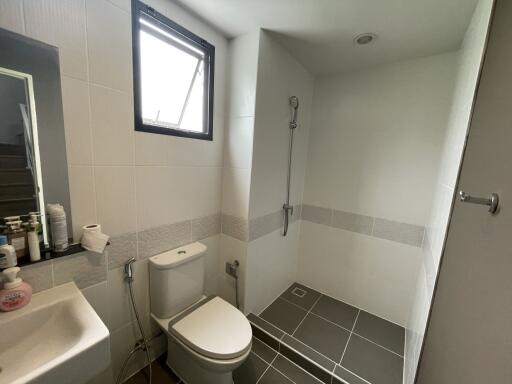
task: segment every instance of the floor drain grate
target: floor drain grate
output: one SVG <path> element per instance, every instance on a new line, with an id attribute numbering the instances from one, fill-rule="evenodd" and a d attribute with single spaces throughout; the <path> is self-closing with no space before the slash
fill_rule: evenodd
<path id="1" fill-rule="evenodd" d="M 303 298 L 307 293 L 307 291 L 299 288 L 297 287 L 295 287 L 292 291 L 291 293 L 296 296 L 300 298 Z"/>

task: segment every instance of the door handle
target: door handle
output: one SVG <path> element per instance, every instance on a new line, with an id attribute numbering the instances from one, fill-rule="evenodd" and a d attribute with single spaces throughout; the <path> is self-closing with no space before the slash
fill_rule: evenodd
<path id="1" fill-rule="evenodd" d="M 460 201 L 463 202 L 482 205 L 485 205 L 489 207 L 488 211 L 492 214 L 496 214 L 499 204 L 499 196 L 496 192 L 491 194 L 490 198 L 474 197 L 461 190 L 459 192 Z"/>

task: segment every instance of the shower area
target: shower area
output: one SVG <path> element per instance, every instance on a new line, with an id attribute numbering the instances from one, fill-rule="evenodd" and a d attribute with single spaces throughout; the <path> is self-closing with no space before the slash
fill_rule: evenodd
<path id="1" fill-rule="evenodd" d="M 222 230 L 219 249 L 221 265 L 236 260 L 240 261 L 239 296 L 242 309 L 252 323 L 254 335 L 262 343 L 287 357 L 323 382 L 413 384 L 438 269 L 456 181 L 484 49 L 492 1 L 479 1 L 459 46 L 430 55 L 339 73 L 318 74 L 312 72 L 283 45 L 281 35 L 263 29 L 231 39 L 229 48 L 227 129 L 225 135 L 222 205 Z M 234 282 L 229 276 L 220 275 L 218 294 L 234 301 Z"/>

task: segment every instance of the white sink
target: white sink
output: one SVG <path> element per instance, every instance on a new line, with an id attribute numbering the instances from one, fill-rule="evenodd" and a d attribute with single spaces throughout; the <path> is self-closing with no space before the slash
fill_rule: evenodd
<path id="1" fill-rule="evenodd" d="M 85 383 L 107 368 L 110 362 L 109 331 L 74 283 L 68 283 L 33 295 L 30 303 L 22 309 L 7 313 L 0 313 L 0 384 L 19 384 L 24 383 L 47 384 Z"/>

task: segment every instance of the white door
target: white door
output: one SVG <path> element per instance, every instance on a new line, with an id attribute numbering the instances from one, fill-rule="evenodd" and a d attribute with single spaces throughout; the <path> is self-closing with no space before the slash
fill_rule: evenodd
<path id="1" fill-rule="evenodd" d="M 458 186 L 458 190 L 463 190 L 472 196 L 487 197 L 493 192 L 498 193 L 501 201 L 499 211 L 494 215 L 489 213 L 486 206 L 467 203 L 456 199 L 450 223 L 435 295 L 416 382 L 420 384 L 491 384 L 512 383 L 512 0 L 497 0 L 481 77 L 478 89 Z"/>

